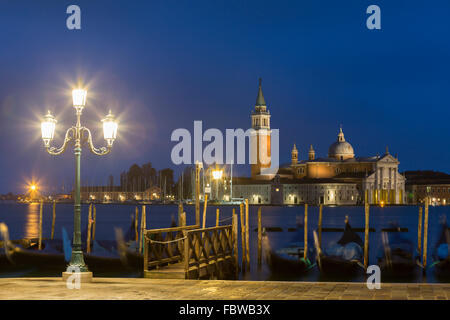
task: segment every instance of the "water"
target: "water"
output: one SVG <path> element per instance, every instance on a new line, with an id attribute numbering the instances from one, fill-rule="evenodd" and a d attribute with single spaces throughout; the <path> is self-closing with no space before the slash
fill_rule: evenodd
<path id="1" fill-rule="evenodd" d="M 407 237 L 417 246 L 418 208 L 414 206 L 383 207 L 370 207 L 370 227 L 375 228 L 377 232 L 371 232 L 369 239 L 370 246 L 369 257 L 369 264 L 375 264 L 377 252 L 381 244 L 381 229 L 388 227 L 390 221 L 397 221 L 402 228 L 408 228 L 408 232 L 403 234 Z M 39 204 L 0 203 L 0 222 L 5 222 L 9 228 L 11 239 L 28 238 L 36 238 L 38 234 Z M 304 206 L 286 207 L 267 206 L 262 208 L 262 227 L 282 227 L 284 232 L 268 232 L 271 246 L 274 250 L 285 246 L 294 235 L 288 228 L 295 227 L 297 218 L 303 220 L 304 212 Z M 97 221 L 96 238 L 114 240 L 114 227 L 122 228 L 125 232 L 129 227 L 135 210 L 135 205 L 97 204 Z M 257 268 L 257 232 L 252 231 L 257 227 L 257 206 L 250 206 L 249 218 L 250 222 L 250 249 L 251 271 L 240 277 L 246 280 L 268 280 L 323 281 L 317 268 L 295 278 L 283 279 L 278 276 L 273 276 L 264 261 L 261 268 Z M 344 228 L 344 216 L 349 215 L 352 228 L 364 228 L 364 207 L 323 207 L 323 228 Z M 176 205 L 148 205 L 146 210 L 147 218 L 147 228 L 156 228 L 169 227 L 172 217 L 176 219 L 178 210 Z M 448 211 L 446 206 L 436 207 L 429 207 L 428 266 L 432 263 L 431 255 L 440 233 L 439 217 Z M 61 231 L 64 226 L 70 235 L 73 230 L 73 204 L 56 204 L 55 238 L 61 238 Z M 52 204 L 43 204 L 43 237 L 50 237 L 52 216 Z M 310 206 L 308 212 L 308 224 L 309 230 L 317 229 L 319 208 Z M 331 241 L 336 241 L 341 237 L 341 232 L 322 232 L 322 242 L 325 246 Z M 215 226 L 216 214 L 216 206 L 208 206 L 206 226 Z M 425 280 L 420 273 L 410 281 L 419 282 L 437 282 L 432 271 L 428 270 Z M 195 223 L 195 206 L 185 206 L 187 225 Z M 227 206 L 220 206 L 220 220 L 231 217 L 233 207 Z M 87 223 L 88 205 L 82 205 L 82 229 L 86 228 Z M 241 246 L 239 242 L 239 261 L 241 261 Z M 363 281 L 363 277 L 353 279 L 353 281 Z M 232 224 L 229 219 L 221 224 Z M 359 233 L 363 240 L 365 234 Z M 235 207 L 238 213 L 239 207 Z"/>

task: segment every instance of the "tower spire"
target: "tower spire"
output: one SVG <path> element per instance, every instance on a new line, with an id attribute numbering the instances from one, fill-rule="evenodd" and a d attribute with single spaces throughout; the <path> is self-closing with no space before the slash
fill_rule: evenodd
<path id="1" fill-rule="evenodd" d="M 259 78 L 259 86 L 258 93 L 256 101 L 256 105 L 254 106 L 266 106 L 266 103 L 263 95 L 262 88 L 262 78 Z"/>
<path id="2" fill-rule="evenodd" d="M 291 153 L 291 163 L 292 165 L 296 165 L 298 162 L 298 151 L 296 147 L 296 146 L 295 142 L 292 150 Z"/>
<path id="3" fill-rule="evenodd" d="M 315 158 L 315 151 L 312 144 L 311 143 L 310 148 L 308 154 L 309 161 L 310 160 L 314 160 Z"/>

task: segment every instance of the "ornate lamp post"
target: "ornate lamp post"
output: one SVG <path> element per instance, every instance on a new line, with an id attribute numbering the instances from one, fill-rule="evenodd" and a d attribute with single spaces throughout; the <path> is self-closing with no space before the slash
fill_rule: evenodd
<path id="1" fill-rule="evenodd" d="M 42 138 L 47 152 L 52 155 L 59 155 L 63 153 L 69 144 L 73 144 L 75 157 L 75 177 L 74 200 L 74 227 L 72 253 L 71 260 L 66 273 L 63 273 L 63 278 L 73 271 L 84 273 L 88 279 L 92 277 L 92 273 L 89 272 L 83 258 L 83 253 L 81 247 L 81 223 L 80 178 L 80 170 L 81 150 L 82 144 L 87 144 L 91 152 L 97 155 L 102 156 L 110 153 L 114 141 L 116 137 L 118 125 L 110 111 L 108 115 L 102 120 L 104 137 L 106 141 L 107 145 L 98 149 L 94 147 L 91 133 L 89 129 L 81 125 L 81 115 L 86 103 L 86 99 L 87 91 L 82 89 L 76 89 L 72 91 L 73 103 L 76 114 L 76 124 L 67 130 L 63 144 L 60 148 L 51 147 L 50 144 L 53 139 L 57 121 L 49 111 L 41 124 Z"/>

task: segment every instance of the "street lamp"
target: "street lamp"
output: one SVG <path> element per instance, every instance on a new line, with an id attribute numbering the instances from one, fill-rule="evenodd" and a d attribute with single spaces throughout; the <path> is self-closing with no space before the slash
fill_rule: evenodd
<path id="1" fill-rule="evenodd" d="M 60 155 L 65 151 L 69 143 L 73 143 L 75 158 L 75 177 L 74 200 L 74 231 L 72 253 L 71 260 L 67 269 L 66 273 L 63 273 L 63 278 L 73 271 L 86 273 L 85 275 L 89 280 L 92 276 L 85 264 L 81 247 L 81 217 L 80 213 L 81 209 L 80 192 L 80 172 L 81 148 L 83 144 L 87 144 L 91 152 L 97 155 L 102 156 L 110 153 L 114 141 L 116 137 L 118 125 L 111 112 L 102 120 L 103 124 L 104 137 L 108 146 L 99 148 L 94 147 L 90 130 L 88 128 L 81 126 L 81 115 L 86 103 L 87 91 L 83 89 L 76 89 L 72 91 L 73 105 L 76 115 L 76 124 L 67 130 L 63 144 L 60 148 L 51 147 L 50 144 L 53 139 L 57 121 L 53 115 L 49 111 L 41 125 L 42 138 L 47 152 L 52 155 Z"/>
<path id="2" fill-rule="evenodd" d="M 36 198 L 37 200 L 37 196 L 38 186 L 34 183 L 32 183 L 29 187 L 29 196 L 31 201 L 35 200 Z"/>

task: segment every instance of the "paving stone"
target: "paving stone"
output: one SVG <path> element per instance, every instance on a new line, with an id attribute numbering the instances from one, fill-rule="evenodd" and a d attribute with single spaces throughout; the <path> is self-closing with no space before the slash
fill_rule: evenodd
<path id="1" fill-rule="evenodd" d="M 83 284 L 80 290 L 75 289 L 69 290 L 59 278 L 2 278 L 0 282 L 0 299 L 168 299 L 172 300 L 181 299 L 220 300 L 220 299 L 243 300 L 251 299 L 270 300 L 274 299 L 337 300 L 345 299 L 352 300 L 358 299 L 371 300 L 398 299 L 431 300 L 447 300 L 450 296 L 450 284 L 382 284 L 381 290 L 369 290 L 365 283 L 333 283 L 250 281 L 180 280 L 113 278 L 94 278 L 93 283 Z"/>

